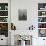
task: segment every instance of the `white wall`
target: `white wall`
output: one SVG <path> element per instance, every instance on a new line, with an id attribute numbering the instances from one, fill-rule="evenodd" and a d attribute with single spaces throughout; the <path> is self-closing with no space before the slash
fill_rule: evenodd
<path id="1" fill-rule="evenodd" d="M 11 22 L 13 22 L 15 26 L 16 25 L 16 29 L 18 29 L 16 31 L 18 30 L 19 33 L 19 30 L 23 30 L 24 31 L 27 30 L 29 26 L 31 26 L 33 24 L 35 26 L 35 29 L 34 32 L 36 32 L 35 34 L 33 33 L 34 38 L 33 38 L 33 46 L 41 46 L 41 45 L 38 45 L 42 43 L 43 44 L 43 40 L 40 40 L 44 38 L 38 38 L 38 30 L 37 30 L 37 27 L 38 27 L 38 18 L 37 17 L 38 17 L 38 3 L 45 3 L 46 2 L 46 0 L 11 0 Z M 27 21 L 20 21 L 18 20 L 18 9 L 27 9 Z M 35 36 L 37 36 L 36 38 Z M 40 43 L 38 44 L 38 43 Z M 26 33 L 26 32 L 25 32 Z"/>
<path id="2" fill-rule="evenodd" d="M 32 24 L 36 26 L 35 22 L 36 24 L 37 22 L 37 15 L 36 17 L 37 13 L 37 1 L 35 4 L 35 1 L 27 0 L 13 0 L 15 1 L 12 0 L 11 5 L 11 13 L 12 17 L 11 18 L 12 22 L 16 25 L 16 29 L 19 30 L 26 30 L 30 27 L 29 26 L 33 25 Z M 18 10 L 20 9 L 27 9 L 27 21 L 19 21 L 18 18 Z M 33 2 L 33 3 L 32 4 L 32 2 Z"/>

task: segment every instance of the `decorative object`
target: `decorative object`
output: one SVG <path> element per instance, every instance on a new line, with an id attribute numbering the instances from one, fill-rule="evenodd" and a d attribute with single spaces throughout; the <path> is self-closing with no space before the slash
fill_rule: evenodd
<path id="1" fill-rule="evenodd" d="M 8 16 L 8 11 L 0 11 L 0 16 Z"/>
<path id="2" fill-rule="evenodd" d="M 46 17 L 38 17 L 38 22 L 46 22 Z"/>
<path id="3" fill-rule="evenodd" d="M 25 41 L 25 45 L 29 45 L 27 44 L 32 45 L 32 36 L 28 35 L 19 35 L 22 40 Z M 30 40 L 31 40 L 31 41 L 30 42 Z"/>
<path id="4" fill-rule="evenodd" d="M 38 16 L 46 16 L 46 11 L 38 11 Z"/>
<path id="5" fill-rule="evenodd" d="M 39 37 L 46 37 L 46 29 L 39 29 Z"/>
<path id="6" fill-rule="evenodd" d="M 21 46 L 25 46 L 25 41 L 23 40 L 21 40 Z"/>
<path id="7" fill-rule="evenodd" d="M 9 22 L 7 21 L 8 17 L 0 17 L 0 22 Z"/>
<path id="8" fill-rule="evenodd" d="M 19 20 L 27 20 L 27 10 L 25 9 L 19 9 L 18 12 L 19 16 L 18 17 Z"/>
<path id="9" fill-rule="evenodd" d="M 46 3 L 38 3 L 38 10 L 45 10 L 46 8 Z"/>
<path id="10" fill-rule="evenodd" d="M 11 24 L 11 30 L 16 30 L 16 26 L 12 23 Z"/>
<path id="11" fill-rule="evenodd" d="M 38 25 L 38 28 L 46 28 L 46 23 L 41 24 L 40 22 Z"/>
<path id="12" fill-rule="evenodd" d="M 32 36 L 30 35 L 20 35 L 19 34 L 15 35 L 16 37 L 15 36 L 16 41 L 15 39 L 15 45 L 18 46 L 28 46 L 32 45 Z"/>
<path id="13" fill-rule="evenodd" d="M 0 9 L 1 11 L 1 7 L 0 5 Z"/>
<path id="14" fill-rule="evenodd" d="M 0 3 L 0 10 L 8 10 L 8 3 Z"/>
<path id="15" fill-rule="evenodd" d="M 35 27 L 32 25 L 30 27 L 29 25 L 29 30 L 34 30 Z"/>
<path id="16" fill-rule="evenodd" d="M 5 37 L 8 37 L 8 24 L 6 23 L 0 23 L 0 35 L 5 35 Z"/>
<path id="17" fill-rule="evenodd" d="M 42 12 L 42 15 L 45 15 L 45 12 Z"/>
<path id="18" fill-rule="evenodd" d="M 5 6 L 5 10 L 8 10 L 8 6 Z"/>

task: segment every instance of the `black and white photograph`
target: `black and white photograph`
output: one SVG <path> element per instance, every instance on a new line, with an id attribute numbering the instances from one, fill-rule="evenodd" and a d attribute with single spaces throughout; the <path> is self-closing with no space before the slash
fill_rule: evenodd
<path id="1" fill-rule="evenodd" d="M 19 21 L 22 21 L 25 20 L 23 21 L 27 20 L 27 10 L 25 9 L 19 9 L 18 12 L 18 17 Z"/>

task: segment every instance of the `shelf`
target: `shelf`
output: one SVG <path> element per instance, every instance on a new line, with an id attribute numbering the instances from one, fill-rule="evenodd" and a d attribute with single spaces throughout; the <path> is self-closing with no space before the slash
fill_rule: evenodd
<path id="1" fill-rule="evenodd" d="M 46 37 L 46 33 L 45 35 L 46 29 L 46 3 L 39 3 L 38 6 L 38 36 L 42 38 L 42 37 Z"/>
<path id="2" fill-rule="evenodd" d="M 37 28 L 40 29 L 46 29 L 46 28 Z"/>
<path id="3" fill-rule="evenodd" d="M 40 23 L 46 23 L 46 22 L 37 22 Z"/>
<path id="4" fill-rule="evenodd" d="M 0 16 L 1 17 L 9 17 L 7 16 Z"/>
<path id="5" fill-rule="evenodd" d="M 0 3 L 0 28 L 1 32 L 0 30 L 0 35 L 5 35 L 6 39 L 8 36 L 8 22 L 9 24 L 8 17 L 8 3 Z"/>
<path id="6" fill-rule="evenodd" d="M 9 23 L 7 22 L 0 22 L 1 23 Z"/>
<path id="7" fill-rule="evenodd" d="M 40 11 L 46 11 L 46 10 L 37 10 Z"/>
<path id="8" fill-rule="evenodd" d="M 42 16 L 37 16 L 40 17 L 46 17 L 46 15 Z"/>
<path id="9" fill-rule="evenodd" d="M 46 37 L 37 37 L 39 38 L 46 39 Z"/>
<path id="10" fill-rule="evenodd" d="M 9 11 L 7 10 L 0 10 L 1 11 Z"/>

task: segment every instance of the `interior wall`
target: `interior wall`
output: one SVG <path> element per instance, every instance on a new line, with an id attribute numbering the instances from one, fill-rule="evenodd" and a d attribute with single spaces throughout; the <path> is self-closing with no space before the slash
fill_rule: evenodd
<path id="1" fill-rule="evenodd" d="M 35 26 L 35 30 L 33 30 L 37 33 L 36 34 L 32 33 L 35 34 L 32 36 L 36 36 L 37 35 L 38 37 L 38 29 L 37 31 L 38 25 L 38 17 L 37 19 L 38 15 L 38 3 L 45 3 L 46 1 L 46 0 L 11 0 L 11 22 L 15 24 L 13 25 L 15 25 L 17 30 L 26 30 L 30 27 L 29 26 L 33 25 L 32 24 Z M 18 9 L 27 9 L 27 21 L 19 21 L 18 18 Z M 33 45 L 34 46 L 40 46 L 42 43 L 42 46 L 44 46 L 43 39 L 44 38 L 39 38 L 35 37 L 32 39 Z M 19 32 L 20 31 L 18 31 L 18 32 Z M 38 43 L 39 43 L 39 44 L 38 45 Z"/>
<path id="2" fill-rule="evenodd" d="M 16 29 L 19 30 L 25 30 L 29 29 L 29 26 L 34 25 L 36 28 L 37 23 L 36 25 L 37 21 L 37 2 L 30 0 L 14 0 L 16 1 L 12 1 L 11 4 L 11 11 L 12 9 L 11 13 L 12 17 L 11 18 L 12 22 L 16 25 Z M 18 18 L 19 14 L 18 16 L 18 10 L 21 9 L 27 9 L 27 20 L 25 21 L 19 21 Z M 15 3 L 14 4 L 14 2 L 15 2 Z M 32 2 L 33 2 L 33 3 L 32 4 Z"/>

